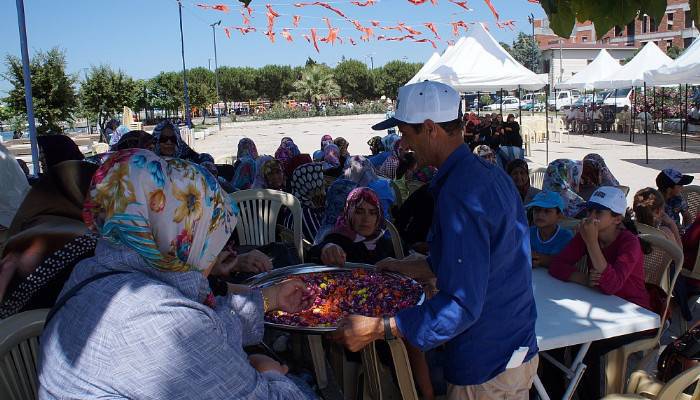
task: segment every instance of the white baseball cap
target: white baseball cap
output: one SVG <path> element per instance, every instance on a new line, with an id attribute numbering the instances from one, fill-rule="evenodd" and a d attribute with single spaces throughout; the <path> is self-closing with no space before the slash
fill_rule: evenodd
<path id="1" fill-rule="evenodd" d="M 431 81 L 425 81 L 417 83 L 399 87 L 395 116 L 373 126 L 372 130 L 384 130 L 396 126 L 400 123 L 413 124 L 419 124 L 429 119 L 437 123 L 453 121 L 462 117 L 461 108 L 461 98 L 458 92 L 448 85 Z"/>
<path id="2" fill-rule="evenodd" d="M 627 202 L 623 191 L 615 187 L 607 186 L 601 186 L 593 193 L 586 204 L 586 208 L 591 209 L 607 209 L 614 213 L 624 215 L 627 208 Z"/>

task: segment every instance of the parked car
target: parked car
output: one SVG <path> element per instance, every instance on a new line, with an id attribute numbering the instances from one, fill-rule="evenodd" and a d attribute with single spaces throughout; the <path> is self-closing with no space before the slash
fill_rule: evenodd
<path id="1" fill-rule="evenodd" d="M 502 110 L 505 111 L 511 111 L 519 109 L 519 102 L 518 98 L 510 96 L 505 96 L 501 103 L 496 102 L 496 103 L 481 107 L 483 111 L 489 111 L 493 112 Z"/>
<path id="2" fill-rule="evenodd" d="M 556 109 L 558 112 L 558 110 L 570 108 L 575 101 L 580 97 L 580 91 L 573 89 L 571 90 L 566 90 L 556 91 L 556 98 L 553 93 L 550 97 L 548 101 L 548 107 L 552 110 Z"/>
<path id="3" fill-rule="evenodd" d="M 609 96 L 604 100 L 603 105 L 612 105 L 616 106 L 617 110 L 621 110 L 624 106 L 628 106 L 631 110 L 632 106 L 632 102 L 631 99 L 634 92 L 633 92 L 632 88 L 625 88 L 621 89 L 613 90 Z"/>

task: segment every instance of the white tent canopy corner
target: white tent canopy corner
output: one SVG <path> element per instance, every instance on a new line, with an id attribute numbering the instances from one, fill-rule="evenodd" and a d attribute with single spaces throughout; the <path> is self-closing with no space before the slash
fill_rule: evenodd
<path id="1" fill-rule="evenodd" d="M 563 82 L 556 84 L 556 89 L 593 89 L 595 82 L 604 80 L 610 75 L 615 73 L 622 68 L 619 62 L 608 53 L 605 49 L 601 50 L 594 60 L 582 70 Z"/>
<path id="2" fill-rule="evenodd" d="M 645 81 L 645 75 L 648 71 L 655 70 L 670 64 L 674 61 L 664 53 L 655 43 L 650 41 L 635 55 L 636 56 L 616 72 L 601 80 L 594 83 L 595 88 L 610 89 L 614 89 L 634 87 L 643 85 Z"/>
<path id="3" fill-rule="evenodd" d="M 700 39 L 696 39 L 675 61 L 667 65 L 651 71 L 647 71 L 645 75 L 645 80 L 648 85 L 653 86 L 675 85 L 682 84 L 700 84 Z"/>
<path id="4" fill-rule="evenodd" d="M 481 23 L 476 23 L 469 30 L 466 36 L 459 40 L 452 50 L 446 51 L 425 79 L 444 83 L 461 92 L 472 91 L 496 91 L 501 89 L 510 90 L 521 88 L 527 90 L 538 90 L 546 85 L 547 81 L 519 63 L 507 52 L 500 45 L 486 30 Z"/>
<path id="5" fill-rule="evenodd" d="M 412 79 L 407 82 L 406 85 L 416 83 L 424 80 L 428 74 L 434 67 L 441 57 L 439 53 L 434 52 L 428 60 L 421 68 Z"/>

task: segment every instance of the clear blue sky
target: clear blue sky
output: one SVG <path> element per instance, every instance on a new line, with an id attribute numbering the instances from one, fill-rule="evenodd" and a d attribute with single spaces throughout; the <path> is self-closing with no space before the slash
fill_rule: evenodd
<path id="1" fill-rule="evenodd" d="M 108 64 L 138 78 L 149 78 L 163 71 L 182 69 L 177 4 L 175 0 L 24 0 L 30 54 L 37 50 L 46 50 L 57 46 L 67 51 L 68 72 L 78 72 L 93 65 Z M 369 55 L 373 55 L 375 67 L 395 59 L 424 63 L 434 50 L 429 44 L 377 41 L 359 42 L 360 33 L 349 23 L 341 21 L 337 15 L 321 7 L 295 8 L 293 4 L 303 0 L 253 0 L 253 24 L 259 31 L 242 37 L 236 30 L 228 40 L 221 29 L 217 34 L 219 65 L 236 66 L 259 66 L 267 64 L 301 65 L 309 57 L 333 66 L 343 57 L 369 62 Z M 483 0 L 471 0 L 468 5 L 474 10 L 467 12 L 446 0 L 439 0 L 437 7 L 428 2 L 417 7 L 406 0 L 380 0 L 372 7 L 356 7 L 348 0 L 328 0 L 331 4 L 341 9 L 351 18 L 368 25 L 370 20 L 381 20 L 383 25 L 394 25 L 401 21 L 424 33 L 423 37 L 433 38 L 422 22 L 435 22 L 444 41 L 437 45 L 441 53 L 446 46 L 444 40 L 453 38 L 448 22 L 459 20 L 467 22 L 485 21 L 498 41 L 511 42 L 518 30 L 531 31 L 526 17 L 532 11 L 537 18 L 544 15 L 540 6 L 524 0 L 491 0 L 504 20 L 516 20 L 516 31 L 497 29 L 493 16 Z M 224 26 L 243 26 L 237 1 L 183 0 L 183 23 L 187 67 L 207 66 L 210 58 L 213 67 L 212 31 L 208 24 L 221 19 Z M 15 1 L 0 1 L 0 55 L 20 55 L 19 37 Z M 313 27 L 318 28 L 320 37 L 326 34 L 324 16 L 331 18 L 332 25 L 340 28 L 339 37 L 352 37 L 358 42 L 357 46 L 320 43 L 320 54 L 301 35 Z M 262 34 L 266 26 L 265 6 L 269 2 L 281 15 L 276 22 L 277 41 L 274 45 Z M 295 41 L 289 44 L 278 34 L 283 27 L 293 28 L 291 15 L 302 15 L 300 30 L 291 30 Z M 199 9 L 195 3 L 223 3 L 231 6 L 231 13 L 226 13 Z M 377 35 L 400 36 L 399 32 L 375 30 Z M 0 78 L 0 93 L 4 94 L 10 85 Z"/>

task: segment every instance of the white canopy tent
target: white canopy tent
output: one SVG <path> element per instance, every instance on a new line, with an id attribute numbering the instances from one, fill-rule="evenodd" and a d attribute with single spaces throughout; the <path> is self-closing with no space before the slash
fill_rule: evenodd
<path id="1" fill-rule="evenodd" d="M 431 71 L 437 63 L 441 57 L 439 53 L 434 52 L 425 64 L 421 68 L 412 79 L 407 82 L 406 85 L 416 83 L 425 80 L 425 76 Z M 448 50 L 450 49 L 448 46 Z"/>
<path id="2" fill-rule="evenodd" d="M 581 71 L 577 73 L 565 81 L 555 85 L 557 89 L 585 89 L 587 90 L 594 89 L 596 82 L 604 80 L 611 75 L 615 73 L 622 68 L 619 62 L 615 59 L 603 48 L 593 61 Z"/>
<path id="3" fill-rule="evenodd" d="M 472 91 L 494 91 L 502 89 L 511 90 L 520 88 L 528 90 L 538 90 L 547 84 L 546 80 L 518 63 L 509 53 L 505 51 L 479 22 L 470 27 L 468 34 L 457 43 L 452 51 L 447 51 L 429 74 L 424 78 L 452 86 L 456 90 L 461 92 Z"/>
<path id="4" fill-rule="evenodd" d="M 660 68 L 673 62 L 673 60 L 669 57 L 653 42 L 648 42 L 637 54 L 635 57 L 616 72 L 601 80 L 594 83 L 595 88 L 612 89 L 626 88 L 643 85 L 645 80 L 644 78 L 646 72 Z"/>
<path id="5" fill-rule="evenodd" d="M 700 84 L 700 39 L 696 39 L 675 61 L 665 66 L 660 67 L 656 70 L 648 71 L 645 75 L 646 83 L 651 86 L 658 86 L 684 84 Z"/>

